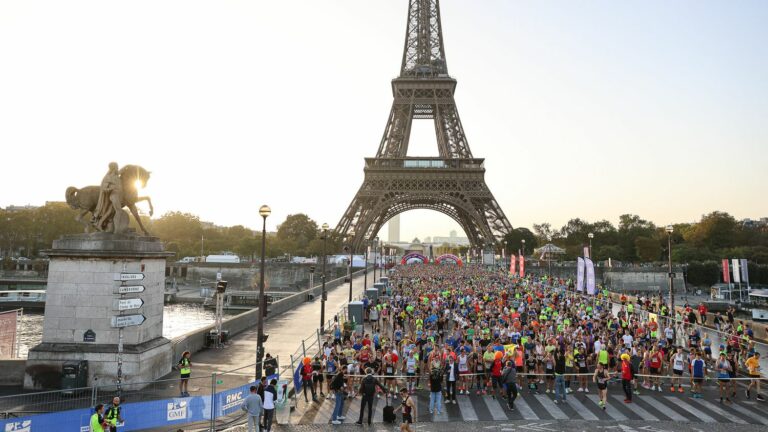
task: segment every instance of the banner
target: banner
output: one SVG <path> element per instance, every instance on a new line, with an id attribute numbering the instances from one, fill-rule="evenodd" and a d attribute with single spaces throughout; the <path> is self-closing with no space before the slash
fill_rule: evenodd
<path id="1" fill-rule="evenodd" d="M 17 326 L 18 310 L 9 311 L 0 313 L 0 359 L 10 359 L 16 357 L 17 345 Z"/>
<path id="2" fill-rule="evenodd" d="M 729 259 L 723 259 L 722 261 L 722 265 L 723 279 L 724 283 L 729 284 L 730 282 Z"/>
<path id="3" fill-rule="evenodd" d="M 585 259 L 586 273 L 586 283 L 587 293 L 590 295 L 595 295 L 596 286 L 595 285 L 595 273 L 594 264 L 590 258 Z"/>
<path id="4" fill-rule="evenodd" d="M 733 280 L 734 283 L 739 283 L 741 282 L 739 266 L 739 260 L 737 259 L 732 259 Z"/>
<path id="5" fill-rule="evenodd" d="M 590 249 L 589 246 L 584 246 L 583 249 L 583 255 L 585 258 L 589 258 L 591 259 L 590 253 Z"/>
<path id="6" fill-rule="evenodd" d="M 520 255 L 519 266 L 519 273 L 520 277 L 524 277 L 525 275 L 525 257 L 522 255 Z"/>
<path id="7" fill-rule="evenodd" d="M 745 283 L 749 284 L 748 267 L 747 260 L 745 259 L 741 259 L 740 261 L 741 275 L 741 280 Z"/>
<path id="8" fill-rule="evenodd" d="M 516 257 L 514 254 L 510 254 L 510 264 L 509 273 L 511 274 L 515 274 L 516 266 Z"/>
<path id="9" fill-rule="evenodd" d="M 584 290 L 585 263 L 584 259 L 578 256 L 577 261 L 577 275 L 576 288 L 578 292 L 583 292 Z"/>

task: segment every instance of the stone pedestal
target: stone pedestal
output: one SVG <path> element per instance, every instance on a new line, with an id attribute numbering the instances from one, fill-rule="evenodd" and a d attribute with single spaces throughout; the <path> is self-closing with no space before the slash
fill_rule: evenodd
<path id="1" fill-rule="evenodd" d="M 93 233 L 67 236 L 53 242 L 53 248 L 45 252 L 50 258 L 42 343 L 31 349 L 28 357 L 24 386 L 30 389 L 59 388 L 62 365 L 67 361 L 89 360 L 88 386 L 94 384 L 93 378 L 97 375 L 99 384 L 113 384 L 117 376 L 119 329 L 112 327 L 112 317 L 123 315 L 142 315 L 146 318 L 141 325 L 123 328 L 123 384 L 136 383 L 154 380 L 170 372 L 172 364 L 170 340 L 162 337 L 164 289 L 166 258 L 173 254 L 164 251 L 162 244 L 157 238 L 126 234 Z M 137 309 L 117 311 L 117 299 L 143 299 L 143 305 Z M 144 292 L 119 295 L 118 288 L 122 285 L 144 285 Z M 121 273 L 143 274 L 143 280 L 122 282 L 118 280 Z"/>

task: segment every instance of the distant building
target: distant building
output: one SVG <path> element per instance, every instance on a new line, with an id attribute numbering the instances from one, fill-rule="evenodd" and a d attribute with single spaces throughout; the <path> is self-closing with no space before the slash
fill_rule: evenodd
<path id="1" fill-rule="evenodd" d="M 399 214 L 391 218 L 388 222 L 388 242 L 395 243 L 400 242 L 400 216 Z"/>
<path id="2" fill-rule="evenodd" d="M 30 205 L 20 206 L 10 205 L 5 208 L 6 211 L 11 212 L 17 212 L 29 210 L 33 210 L 39 208 L 39 206 L 34 206 Z"/>
<path id="3" fill-rule="evenodd" d="M 456 230 L 450 230 L 450 237 L 444 237 L 436 236 L 432 239 L 432 243 L 440 245 L 445 244 L 462 246 L 469 245 L 469 241 L 467 237 L 458 237 Z"/>
<path id="4" fill-rule="evenodd" d="M 742 225 L 747 228 L 764 228 L 768 227 L 768 217 L 763 217 L 757 220 L 746 218 L 740 221 Z"/>

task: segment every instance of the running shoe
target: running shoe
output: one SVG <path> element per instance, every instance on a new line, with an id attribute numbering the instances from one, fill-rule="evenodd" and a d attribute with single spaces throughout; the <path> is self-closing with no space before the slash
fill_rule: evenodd
<path id="1" fill-rule="evenodd" d="M 764 397 L 762 395 L 758 394 L 756 397 L 756 400 L 761 401 L 765 401 Z"/>

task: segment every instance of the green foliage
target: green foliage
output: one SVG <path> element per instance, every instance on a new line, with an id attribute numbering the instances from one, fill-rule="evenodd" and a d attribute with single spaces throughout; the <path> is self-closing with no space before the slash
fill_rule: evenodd
<path id="1" fill-rule="evenodd" d="M 0 209 L 0 248 L 4 255 L 20 255 L 30 257 L 38 256 L 41 250 L 50 248 L 53 241 L 62 235 L 83 232 L 83 226 L 74 220 L 78 213 L 62 202 L 50 202 L 45 205 L 37 208 L 14 211 L 7 211 Z"/>
<path id="2" fill-rule="evenodd" d="M 689 264 L 687 271 L 687 281 L 694 286 L 709 286 L 720 281 L 720 268 L 719 263 L 712 261 L 708 261 L 706 262 L 696 262 Z"/>
<path id="3" fill-rule="evenodd" d="M 522 250 L 522 240 L 525 240 L 525 245 L 526 255 L 531 254 L 534 249 L 539 245 L 537 236 L 527 228 L 516 228 L 504 237 L 506 244 L 505 251 L 507 255 L 512 254 L 517 254 L 518 250 Z"/>
<path id="4" fill-rule="evenodd" d="M 657 239 L 641 236 L 635 238 L 635 244 L 636 256 L 641 260 L 646 262 L 659 260 L 661 248 Z"/>

